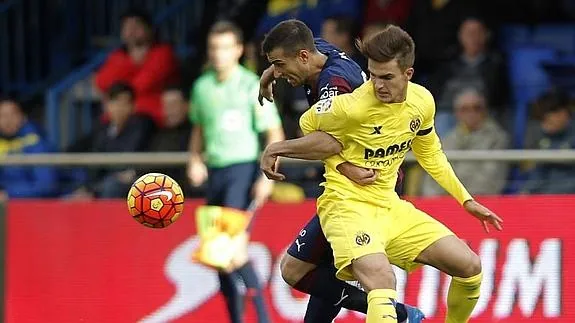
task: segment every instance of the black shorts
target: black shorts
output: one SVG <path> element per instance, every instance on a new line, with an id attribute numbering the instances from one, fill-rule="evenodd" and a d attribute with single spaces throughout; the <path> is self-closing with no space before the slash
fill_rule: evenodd
<path id="1" fill-rule="evenodd" d="M 333 251 L 321 228 L 320 221 L 317 213 L 305 226 L 299 233 L 292 244 L 288 248 L 287 253 L 292 256 L 300 260 L 317 265 L 328 263 L 333 263 Z"/>
<path id="2" fill-rule="evenodd" d="M 206 190 L 206 204 L 233 208 L 245 210 L 251 202 L 251 192 L 252 186 L 259 174 L 259 168 L 257 162 L 247 162 L 232 165 L 227 167 L 219 168 L 208 168 L 209 173 Z"/>

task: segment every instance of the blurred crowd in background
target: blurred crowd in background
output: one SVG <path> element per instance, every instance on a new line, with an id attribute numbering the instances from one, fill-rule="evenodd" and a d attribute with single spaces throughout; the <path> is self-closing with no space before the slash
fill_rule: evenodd
<path id="1" fill-rule="evenodd" d="M 522 0 L 508 1 L 432 0 L 322 0 L 216 1 L 204 1 L 194 35 L 189 41 L 193 51 L 181 54 L 168 36 L 156 34 L 154 11 L 135 1 L 119 16 L 105 18 L 117 21 L 118 29 L 108 36 L 121 38 L 122 46 L 110 52 L 88 79 L 93 90 L 74 99 L 90 102 L 94 127 L 64 148 L 48 140 L 43 129 L 42 104 L 9 89 L 0 89 L 4 94 L 0 100 L 0 153 L 95 152 L 190 151 L 190 137 L 194 124 L 190 117 L 201 94 L 190 97 L 196 79 L 211 68 L 207 56 L 206 36 L 210 27 L 218 20 L 232 21 L 243 31 L 242 66 L 259 75 L 269 65 L 260 52 L 260 42 L 267 31 L 283 19 L 296 18 L 305 22 L 316 35 L 334 44 L 366 69 L 366 61 L 354 46 L 356 37 L 366 37 L 391 23 L 401 26 L 409 32 L 416 42 L 415 82 L 424 85 L 434 94 L 437 106 L 436 127 L 446 150 L 485 150 L 486 154 L 495 149 L 575 149 L 575 127 L 573 122 L 575 70 L 575 25 L 568 22 L 575 20 L 575 1 Z M 130 184 L 142 173 L 156 171 L 171 175 L 184 187 L 188 196 L 203 197 L 203 186 L 192 187 L 185 166 L 142 168 L 127 167 L 69 168 L 44 166 L 30 167 L 0 167 L 0 187 L 10 198 L 117 198 L 124 197 Z M 511 164 L 495 161 L 453 161 L 455 171 L 472 194 L 552 194 L 575 193 L 575 168 L 573 163 L 531 163 Z M 513 41 L 522 31 L 509 35 L 510 26 L 520 26 L 531 33 L 539 26 L 557 26 L 538 47 L 551 47 L 561 58 L 562 66 L 549 66 L 550 73 L 560 71 L 561 75 L 538 89 L 518 85 Z M 289 182 L 276 186 L 272 198 L 286 200 L 319 196 L 323 167 L 284 164 L 282 168 Z M 309 107 L 303 89 L 291 87 L 281 79 L 277 81 L 274 98 L 287 139 L 300 136 L 298 117 Z M 406 174 L 404 188 L 406 194 L 432 196 L 446 193 L 415 165 L 405 165 Z M 517 137 L 517 103 L 525 98 L 528 91 L 527 119 Z M 254 109 L 258 109 L 257 92 L 253 92 Z M 234 98 L 234 90 L 221 94 Z M 26 62 L 32 62 L 34 57 L 21 57 Z M 529 42 L 529 34 L 520 43 Z M 533 67 L 521 65 L 526 71 Z"/>

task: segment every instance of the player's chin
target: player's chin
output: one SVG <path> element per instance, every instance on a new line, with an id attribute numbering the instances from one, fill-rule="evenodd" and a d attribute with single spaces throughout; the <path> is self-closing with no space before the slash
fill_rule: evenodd
<path id="1" fill-rule="evenodd" d="M 389 94 L 383 94 L 377 93 L 379 94 L 376 94 L 377 99 L 383 103 L 391 103 L 393 100 L 392 96 Z"/>

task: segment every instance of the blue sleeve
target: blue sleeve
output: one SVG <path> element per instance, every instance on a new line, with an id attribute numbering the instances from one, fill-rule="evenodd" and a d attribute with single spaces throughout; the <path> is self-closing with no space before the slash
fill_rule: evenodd
<path id="1" fill-rule="evenodd" d="M 327 99 L 341 94 L 350 93 L 353 91 L 349 81 L 344 77 L 328 73 L 321 73 L 325 75 L 321 75 L 318 84 L 318 96 L 320 100 Z"/>
<path id="2" fill-rule="evenodd" d="M 57 195 L 58 183 L 59 178 L 57 168 L 49 166 L 33 166 L 28 168 L 30 177 L 28 181 L 17 183 L 5 183 L 4 188 L 10 198 L 28 198 L 51 197 Z M 25 153 L 27 154 L 40 153 L 46 153 L 51 152 L 51 150 L 46 142 L 40 140 L 36 145 L 29 147 Z"/>

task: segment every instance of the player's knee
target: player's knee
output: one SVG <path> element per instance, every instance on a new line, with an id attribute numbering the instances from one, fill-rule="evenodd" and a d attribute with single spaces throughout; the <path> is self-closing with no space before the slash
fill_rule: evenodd
<path id="1" fill-rule="evenodd" d="M 474 252 L 473 252 L 471 257 L 470 258 L 468 269 L 466 273 L 467 277 L 471 277 L 480 274 L 482 270 L 482 266 L 480 257 Z"/>
<path id="2" fill-rule="evenodd" d="M 457 276 L 459 277 L 466 278 L 475 276 L 481 273 L 482 269 L 481 260 L 479 256 L 474 252 L 471 252 L 466 263 L 465 264 L 461 269 Z"/>
<path id="3" fill-rule="evenodd" d="M 283 279 L 286 283 L 292 287 L 300 281 L 306 273 L 301 270 L 299 262 L 297 259 L 286 253 L 281 259 L 280 263 L 280 267 L 281 275 Z"/>

